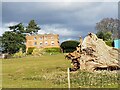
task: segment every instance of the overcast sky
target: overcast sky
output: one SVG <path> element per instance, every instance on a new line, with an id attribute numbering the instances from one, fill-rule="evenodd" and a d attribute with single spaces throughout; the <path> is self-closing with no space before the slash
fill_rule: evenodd
<path id="1" fill-rule="evenodd" d="M 96 23 L 103 19 L 104 18 L 118 18 L 118 3 L 116 2 L 75 2 L 3 2 L 2 5 L 2 27 L 0 24 L 0 36 L 6 31 L 10 29 L 6 28 L 10 25 L 13 25 L 21 22 L 25 25 L 32 19 L 34 19 L 36 22 L 41 28 L 42 29 L 38 32 L 41 33 L 50 33 L 59 34 L 60 36 L 60 41 L 68 40 L 72 39 L 75 40 L 79 40 L 79 36 L 85 37 L 88 33 L 89 32 L 96 32 L 95 27 Z"/>

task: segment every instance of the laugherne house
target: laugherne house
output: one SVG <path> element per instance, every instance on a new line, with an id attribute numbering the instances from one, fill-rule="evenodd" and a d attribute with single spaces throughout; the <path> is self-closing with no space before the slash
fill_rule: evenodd
<path id="1" fill-rule="evenodd" d="M 26 35 L 26 53 L 29 47 L 30 49 L 31 47 L 36 48 L 49 48 L 56 47 L 60 47 L 59 42 L 59 35 L 57 34 L 38 34 L 34 35 Z"/>

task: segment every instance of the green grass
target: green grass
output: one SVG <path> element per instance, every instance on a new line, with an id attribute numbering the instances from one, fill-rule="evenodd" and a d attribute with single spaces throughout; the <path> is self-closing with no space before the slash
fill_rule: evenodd
<path id="1" fill-rule="evenodd" d="M 57 54 L 55 55 L 45 55 L 38 57 L 33 56 L 29 56 L 21 58 L 6 59 L 2 60 L 3 78 L 2 87 L 5 88 L 66 88 L 68 87 L 67 78 L 67 68 L 71 66 L 69 60 L 65 60 L 63 54 Z M 117 73 L 107 72 L 109 73 L 104 72 L 100 73 L 94 73 L 78 71 L 79 72 L 71 73 L 70 72 L 71 82 L 71 87 L 74 88 L 91 88 L 95 87 L 96 88 L 103 87 L 112 88 L 116 88 L 118 87 L 118 83 L 116 82 L 120 81 L 117 79 Z"/>
<path id="2" fill-rule="evenodd" d="M 3 70 L 3 88 L 21 88 L 21 87 L 24 88 L 40 88 L 57 87 L 62 87 L 54 84 L 53 80 L 47 80 L 51 78 L 54 79 L 54 77 L 57 77 L 56 73 L 64 74 L 65 73 L 66 75 L 67 67 L 71 65 L 70 64 L 69 61 L 65 60 L 63 54 L 60 54 L 56 55 L 46 55 L 39 57 L 30 56 L 22 58 L 18 58 L 8 59 L 3 60 L 2 64 Z M 62 86 L 64 86 L 63 84 Z"/>
<path id="3" fill-rule="evenodd" d="M 118 86 L 118 82 L 120 81 L 118 77 L 118 73 L 115 71 L 97 71 L 93 73 L 89 72 L 81 71 L 78 72 L 74 74 L 75 73 L 71 73 L 71 82 L 73 82 L 71 85 L 71 87 L 77 87 L 75 88 L 80 87 L 81 87 L 84 88 L 82 87 L 87 88 L 117 88 Z"/>

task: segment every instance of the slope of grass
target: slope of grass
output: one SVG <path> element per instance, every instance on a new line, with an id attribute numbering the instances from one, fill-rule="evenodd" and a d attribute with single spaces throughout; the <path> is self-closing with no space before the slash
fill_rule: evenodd
<path id="1" fill-rule="evenodd" d="M 58 54 L 56 55 L 45 55 L 38 57 L 32 56 L 28 56 L 23 58 L 19 58 L 7 59 L 2 60 L 3 77 L 2 86 L 3 84 L 3 88 L 66 88 L 68 87 L 67 78 L 67 68 L 71 66 L 70 63 L 70 61 L 64 59 L 64 55 L 62 54 Z M 72 88 L 110 88 L 117 88 L 118 86 L 118 82 L 120 81 L 118 78 L 118 74 L 113 72 L 96 72 L 92 73 L 88 72 L 84 72 L 79 70 L 80 71 L 78 71 L 74 73 L 70 73 L 71 87 Z"/>
<path id="2" fill-rule="evenodd" d="M 53 83 L 51 82 L 53 81 L 45 80 L 47 78 L 51 78 L 51 77 L 53 78 L 52 74 L 56 75 L 54 74 L 57 72 L 64 72 L 62 73 L 66 72 L 66 70 L 69 65 L 69 61 L 68 61 L 64 59 L 64 55 L 63 54 L 59 54 L 57 55 L 47 55 L 39 57 L 27 56 L 29 57 L 19 58 L 7 59 L 3 60 L 2 67 L 3 65 L 3 88 L 11 88 L 9 87 L 17 88 L 15 87 L 21 88 L 19 87 L 26 88 L 35 88 L 33 87 L 37 88 L 41 88 L 40 87 L 44 88 L 51 87 L 55 87 Z"/>

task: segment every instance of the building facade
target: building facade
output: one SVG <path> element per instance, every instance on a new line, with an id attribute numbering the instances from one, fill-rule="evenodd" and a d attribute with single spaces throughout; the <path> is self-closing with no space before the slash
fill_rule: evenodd
<path id="1" fill-rule="evenodd" d="M 57 34 L 39 34 L 37 35 L 26 35 L 26 52 L 28 49 L 29 48 L 33 47 L 38 48 L 47 48 L 56 47 L 60 47 L 59 42 L 59 35 Z"/>

